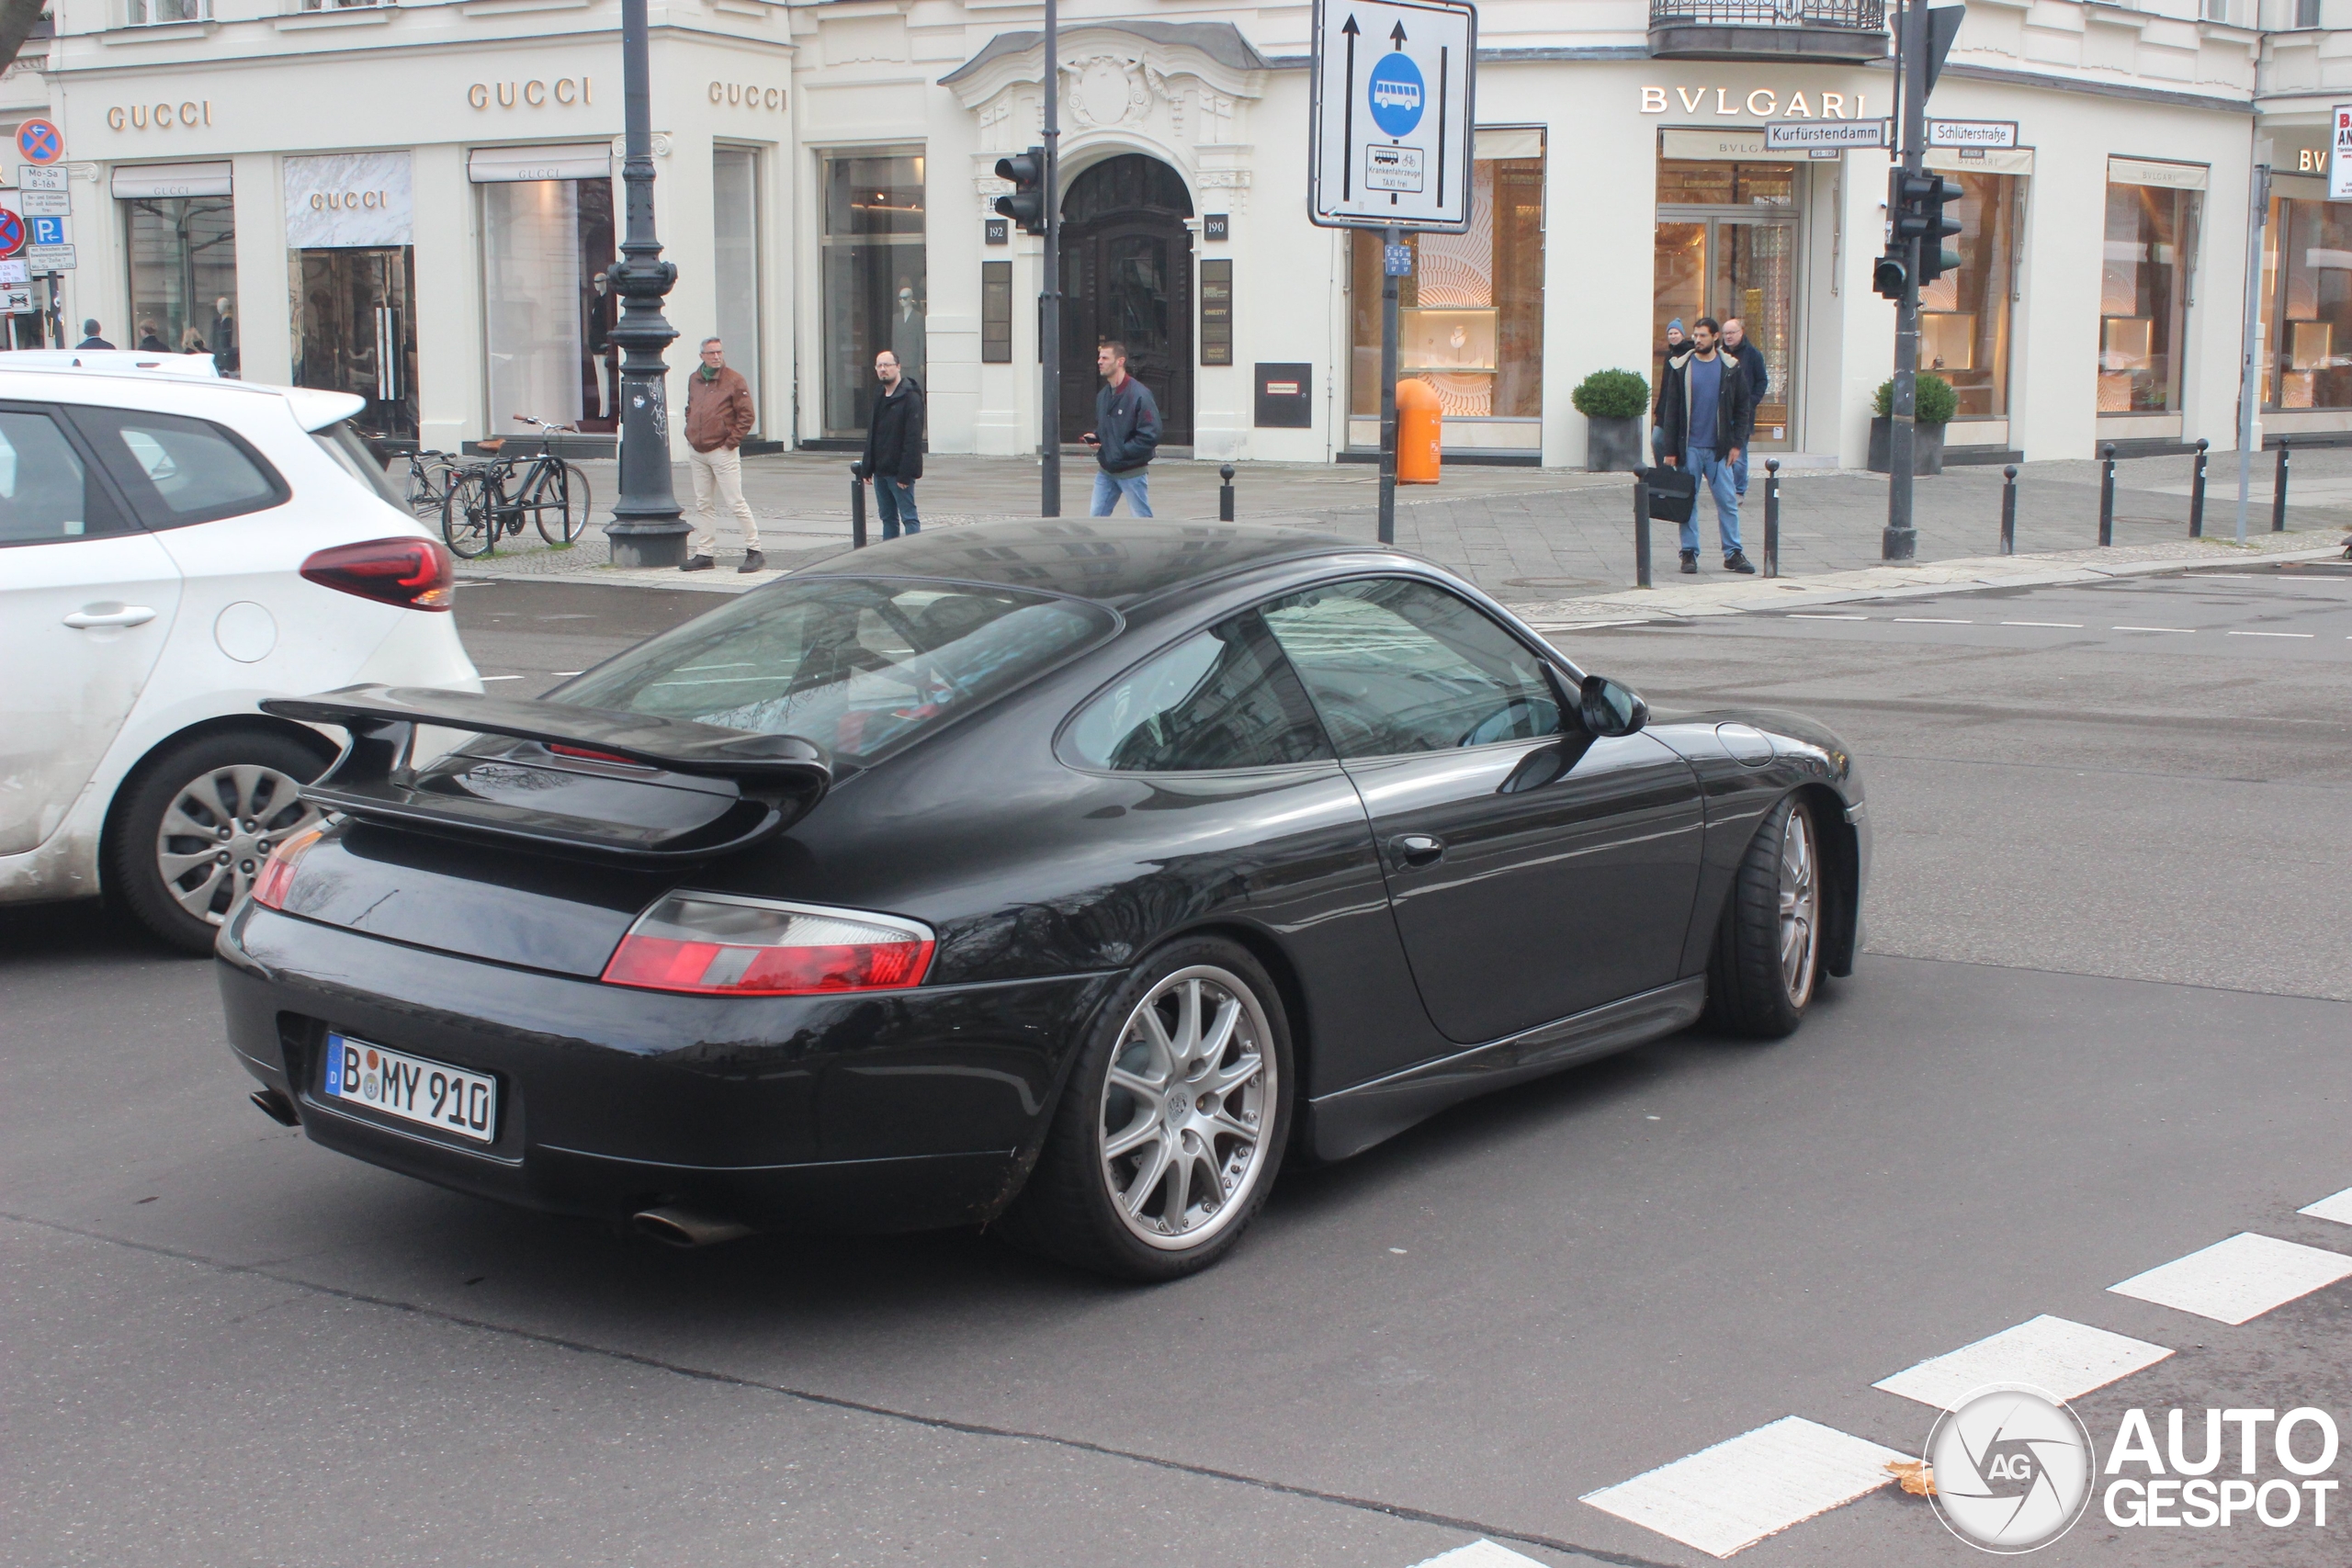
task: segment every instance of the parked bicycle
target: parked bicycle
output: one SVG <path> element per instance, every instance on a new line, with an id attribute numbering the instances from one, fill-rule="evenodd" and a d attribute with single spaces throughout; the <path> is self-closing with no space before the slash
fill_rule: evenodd
<path id="1" fill-rule="evenodd" d="M 408 457 L 409 469 L 405 495 L 412 512 L 421 520 L 439 515 L 458 465 L 450 455 L 440 450 L 425 449 L 411 452 Z"/>
<path id="2" fill-rule="evenodd" d="M 444 537 L 454 554 L 469 559 L 493 551 L 501 536 L 519 536 L 527 520 L 549 546 L 570 546 L 584 528 L 591 502 L 590 484 L 582 468 L 551 454 L 551 436 L 577 428 L 518 414 L 516 421 L 537 427 L 540 434 L 539 451 L 528 456 L 504 453 L 503 438 L 480 443 L 492 460 L 458 469 L 451 479 L 441 509 Z"/>

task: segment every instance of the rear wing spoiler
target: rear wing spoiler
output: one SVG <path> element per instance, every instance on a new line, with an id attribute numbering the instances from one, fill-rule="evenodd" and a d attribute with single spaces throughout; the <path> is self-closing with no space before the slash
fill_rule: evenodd
<path id="1" fill-rule="evenodd" d="M 369 684 L 304 698 L 266 699 L 260 707 L 276 716 L 346 729 L 351 742 L 329 772 L 300 793 L 318 807 L 384 825 L 445 835 L 498 840 L 544 852 L 656 863 L 706 859 L 751 846 L 775 835 L 815 806 L 831 785 L 832 771 L 822 749 L 797 736 L 750 733 L 686 720 L 449 690 Z M 499 758 L 452 753 L 420 770 L 410 761 L 417 728 L 443 728 L 533 743 L 539 750 Z"/>

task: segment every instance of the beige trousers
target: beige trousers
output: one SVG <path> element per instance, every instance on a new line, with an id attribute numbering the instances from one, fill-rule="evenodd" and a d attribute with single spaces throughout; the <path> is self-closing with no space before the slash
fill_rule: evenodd
<path id="1" fill-rule="evenodd" d="M 690 539 L 691 555 L 715 555 L 719 508 L 723 505 L 739 522 L 748 551 L 760 548 L 756 519 L 742 494 L 740 451 L 726 446 L 706 453 L 688 448 L 687 457 L 693 479 L 695 529 Z"/>

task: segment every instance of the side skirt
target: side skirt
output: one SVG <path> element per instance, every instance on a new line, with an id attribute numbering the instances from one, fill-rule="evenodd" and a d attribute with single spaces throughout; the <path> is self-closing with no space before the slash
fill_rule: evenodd
<path id="1" fill-rule="evenodd" d="M 1705 976 L 1696 976 L 1309 1101 L 1310 1147 L 1317 1159 L 1337 1160 L 1363 1151 L 1456 1102 L 1522 1082 L 1679 1031 L 1698 1020 L 1705 1003 Z"/>

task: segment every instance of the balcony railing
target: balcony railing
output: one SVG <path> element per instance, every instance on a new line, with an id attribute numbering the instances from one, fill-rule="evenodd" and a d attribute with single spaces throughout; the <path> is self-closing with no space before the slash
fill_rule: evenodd
<path id="1" fill-rule="evenodd" d="M 1882 59 L 1887 51 L 1886 0 L 1652 0 L 1649 28 L 1651 55 L 1668 58 L 1740 58 L 1778 56 L 1854 62 Z"/>

